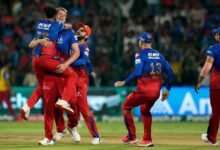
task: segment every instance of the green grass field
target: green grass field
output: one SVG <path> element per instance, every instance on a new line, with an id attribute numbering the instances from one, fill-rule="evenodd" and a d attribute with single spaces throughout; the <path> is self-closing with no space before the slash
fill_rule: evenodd
<path id="1" fill-rule="evenodd" d="M 6 150 L 10 149 L 17 150 L 39 150 L 43 149 L 50 150 L 110 150 L 125 150 L 129 149 L 133 150 L 137 149 L 139 150 L 144 148 L 137 147 L 136 145 L 125 145 L 121 144 L 119 140 L 122 136 L 126 135 L 126 130 L 123 123 L 98 123 L 98 127 L 102 136 L 102 143 L 99 145 L 90 145 L 91 138 L 89 133 L 84 123 L 83 128 L 77 128 L 82 138 L 80 143 L 73 143 L 69 134 L 61 140 L 56 143 L 52 146 L 41 146 L 37 145 L 38 141 L 44 138 L 43 123 L 39 122 L 0 122 L 0 150 Z M 220 146 L 210 146 L 202 142 L 200 138 L 201 133 L 205 132 L 207 127 L 207 123 L 194 123 L 186 122 L 178 123 L 166 122 L 161 123 L 153 123 L 153 142 L 155 146 L 148 149 L 157 150 L 197 150 L 220 149 Z M 143 130 L 142 123 L 136 123 L 136 126 L 138 138 L 140 141 L 142 136 Z"/>

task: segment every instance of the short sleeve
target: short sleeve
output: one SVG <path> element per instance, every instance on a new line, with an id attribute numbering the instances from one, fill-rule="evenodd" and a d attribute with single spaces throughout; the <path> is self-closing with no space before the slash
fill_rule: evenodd
<path id="1" fill-rule="evenodd" d="M 65 24 L 61 22 L 58 22 L 58 30 L 60 31 L 65 29 Z"/>
<path id="2" fill-rule="evenodd" d="M 78 42 L 78 40 L 76 35 L 75 32 L 74 32 L 71 30 L 70 29 L 71 35 L 71 44 L 79 43 Z"/>
<path id="3" fill-rule="evenodd" d="M 206 56 L 208 56 L 214 58 L 214 50 L 215 46 L 210 46 L 208 50 L 206 52 Z"/>

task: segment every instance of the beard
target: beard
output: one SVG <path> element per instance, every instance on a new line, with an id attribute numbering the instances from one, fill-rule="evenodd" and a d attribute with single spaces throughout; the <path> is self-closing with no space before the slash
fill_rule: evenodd
<path id="1" fill-rule="evenodd" d="M 78 40 L 79 40 L 79 41 L 84 39 L 84 37 L 80 35 L 76 35 Z"/>

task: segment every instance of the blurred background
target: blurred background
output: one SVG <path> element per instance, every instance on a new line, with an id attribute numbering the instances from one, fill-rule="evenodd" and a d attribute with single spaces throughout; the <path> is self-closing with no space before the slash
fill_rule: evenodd
<path id="1" fill-rule="evenodd" d="M 128 87 L 117 89 L 113 88 L 113 83 L 117 80 L 125 79 L 133 70 L 133 63 L 135 50 L 138 50 L 137 37 L 143 31 L 151 32 L 154 37 L 154 48 L 163 54 L 170 63 L 175 74 L 174 87 L 171 92 L 170 97 L 166 103 L 157 102 L 153 110 L 153 114 L 162 118 L 167 117 L 172 119 L 174 115 L 186 121 L 188 116 L 195 116 L 206 117 L 210 114 L 209 95 L 208 86 L 201 89 L 200 95 L 196 95 L 193 90 L 193 86 L 197 79 L 198 74 L 205 60 L 204 53 L 210 45 L 214 43 L 213 38 L 211 33 L 211 29 L 218 27 L 220 23 L 220 0 L 64 0 L 0 0 L 0 64 L 2 65 L 6 59 L 10 58 L 11 66 L 9 70 L 11 84 L 13 87 L 11 98 L 12 105 L 18 115 L 19 109 L 26 101 L 37 83 L 31 64 L 31 49 L 28 48 L 28 44 L 34 37 L 36 20 L 42 18 L 42 12 L 44 7 L 48 4 L 52 4 L 57 7 L 62 6 L 68 10 L 68 22 L 72 23 L 75 29 L 78 22 L 83 22 L 92 28 L 92 36 L 88 41 L 90 49 L 90 58 L 94 66 L 94 70 L 96 74 L 96 79 L 90 78 L 90 86 L 88 97 L 91 108 L 95 113 L 98 119 L 102 120 L 107 116 L 121 116 L 121 104 L 128 93 L 135 88 L 136 82 L 131 83 Z M 0 120 L 10 119 L 7 115 L 7 105 L 3 102 L 2 106 L 0 106 Z M 42 102 L 41 100 L 30 113 L 36 115 L 41 114 Z M 207 77 L 203 84 L 209 86 L 209 77 Z M 133 112 L 139 117 L 139 108 Z M 163 81 L 166 82 L 166 77 Z"/>

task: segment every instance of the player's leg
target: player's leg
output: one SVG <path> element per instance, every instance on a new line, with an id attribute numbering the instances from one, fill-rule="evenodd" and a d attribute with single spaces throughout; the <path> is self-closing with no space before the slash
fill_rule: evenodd
<path id="1" fill-rule="evenodd" d="M 32 64 L 34 68 L 36 76 L 38 81 L 38 85 L 32 93 L 28 100 L 27 99 L 27 103 L 24 104 L 20 110 L 21 117 L 25 120 L 27 120 L 30 113 L 30 108 L 31 110 L 34 106 L 43 95 L 43 91 L 42 87 L 43 81 L 45 75 L 43 71 L 40 68 L 38 64 L 37 58 L 33 58 Z"/>
<path id="2" fill-rule="evenodd" d="M 43 97 L 44 101 L 43 105 L 44 109 L 44 121 L 45 137 L 41 142 L 40 140 L 39 144 L 44 145 L 52 145 L 54 144 L 53 139 L 53 135 L 52 130 L 53 130 L 54 112 L 54 103 L 56 99 L 57 101 L 58 96 L 57 91 L 58 93 L 56 86 L 57 86 L 53 79 L 53 76 L 52 78 L 49 76 L 45 76 L 43 84 L 43 87 L 46 87 L 43 90 Z"/>
<path id="3" fill-rule="evenodd" d="M 56 106 L 57 107 L 66 111 L 70 113 L 73 113 L 73 111 L 69 106 L 68 102 L 73 99 L 75 102 L 76 100 L 76 92 L 68 92 L 71 91 L 76 91 L 75 84 L 77 78 L 77 74 L 72 70 L 73 69 L 69 67 L 63 72 L 56 75 L 67 78 L 66 79 L 66 84 L 64 87 L 62 95 L 60 100 L 57 101 Z M 50 56 L 41 56 L 43 57 L 39 57 L 39 64 L 41 68 L 42 69 L 48 72 L 56 73 L 55 72 L 55 70 L 58 68 L 56 67 L 62 63 L 62 62 Z"/>
<path id="4" fill-rule="evenodd" d="M 143 140 L 137 145 L 142 146 L 153 146 L 151 135 L 152 118 L 152 116 L 150 110 L 151 109 L 158 98 L 151 98 L 148 97 L 144 98 L 146 100 L 146 104 L 142 104 L 140 107 L 142 119 L 144 127 L 144 133 Z"/>
<path id="5" fill-rule="evenodd" d="M 130 94 L 128 96 L 125 100 L 123 104 L 122 105 L 122 110 L 125 124 L 128 131 L 128 135 L 120 140 L 124 143 L 136 143 L 137 141 L 136 135 L 136 131 L 134 123 L 133 118 L 131 111 L 132 108 L 139 106 L 146 103 L 145 96 L 143 95 L 143 91 L 139 91 L 138 89 L 136 90 Z"/>
<path id="6" fill-rule="evenodd" d="M 13 108 L 12 109 L 12 104 L 10 100 L 10 95 L 9 91 L 4 91 L 6 92 L 1 92 L 2 94 L 2 99 L 5 100 L 6 104 L 7 104 L 8 110 L 11 114 L 12 115 L 16 118 L 16 114 Z"/>
<path id="7" fill-rule="evenodd" d="M 137 95 L 134 91 L 133 93 L 129 94 L 122 105 L 122 111 L 124 119 L 124 122 L 126 127 L 128 131 L 128 133 L 126 137 L 121 138 L 121 141 L 126 144 L 132 143 L 136 143 L 137 141 L 136 135 L 136 131 L 134 122 L 133 117 L 131 111 L 131 109 L 137 106 L 138 106 L 138 104 L 134 102 L 137 101 Z"/>
<path id="8" fill-rule="evenodd" d="M 74 109 L 74 114 L 67 114 L 68 119 L 67 126 L 68 127 L 66 127 L 68 131 L 69 131 L 72 136 L 72 140 L 75 142 L 80 142 L 81 138 L 79 133 L 78 132 L 76 127 L 78 123 L 79 114 L 77 109 L 75 105 L 76 104 L 70 106 Z"/>
<path id="9" fill-rule="evenodd" d="M 101 139 L 97 126 L 95 118 L 93 114 L 90 110 L 87 99 L 87 86 L 85 78 L 85 74 L 82 73 L 82 75 L 79 75 L 78 81 L 77 84 L 77 89 L 79 93 L 78 97 L 77 98 L 77 107 L 82 115 L 86 123 L 88 129 L 93 138 L 91 143 L 94 144 L 99 144 Z"/>
<path id="10" fill-rule="evenodd" d="M 220 90 L 210 90 L 210 101 L 212 109 L 212 112 L 207 132 L 207 138 L 211 144 L 217 144 L 217 137 L 219 125 L 220 119 L 220 108 L 219 110 L 220 103 L 219 99 L 220 95 Z"/>
<path id="11" fill-rule="evenodd" d="M 57 141 L 59 140 L 68 133 L 65 126 L 64 113 L 64 111 L 59 109 L 55 107 L 54 112 L 54 114 L 56 126 L 57 131 L 53 138 L 55 140 L 53 141 Z"/>

